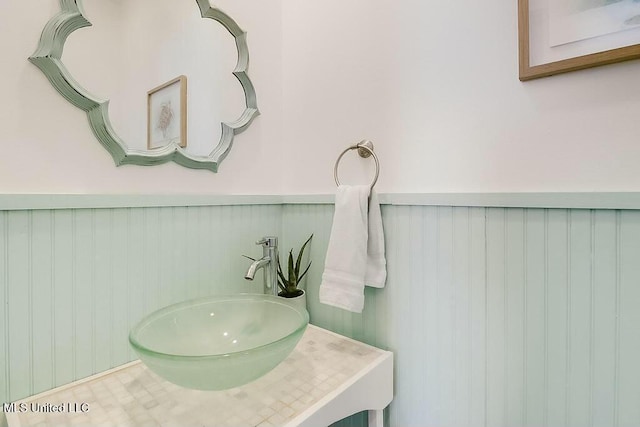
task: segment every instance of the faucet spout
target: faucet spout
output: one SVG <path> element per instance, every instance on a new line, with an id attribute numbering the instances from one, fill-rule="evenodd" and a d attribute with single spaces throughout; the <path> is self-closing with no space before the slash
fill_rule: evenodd
<path id="1" fill-rule="evenodd" d="M 257 271 L 261 269 L 263 270 L 264 278 L 264 284 L 263 289 L 266 294 L 278 295 L 278 277 L 277 272 L 278 260 L 277 237 L 265 237 L 255 243 L 263 247 L 263 255 L 261 259 L 255 260 L 253 262 L 249 267 L 245 275 L 245 279 L 250 280 L 254 280 Z"/>
<path id="2" fill-rule="evenodd" d="M 254 280 L 255 275 L 257 271 L 261 268 L 265 268 L 269 263 L 271 261 L 270 257 L 267 256 L 253 262 L 250 266 L 245 275 L 245 279 L 250 280 Z"/>

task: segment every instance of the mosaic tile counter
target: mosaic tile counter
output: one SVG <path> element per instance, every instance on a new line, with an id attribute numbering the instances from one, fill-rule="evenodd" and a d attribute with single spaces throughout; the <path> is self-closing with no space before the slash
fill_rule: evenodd
<path id="1" fill-rule="evenodd" d="M 266 427 L 275 426 L 300 427 L 325 426 L 360 411 L 369 410 L 369 426 L 382 427 L 382 411 L 393 398 L 393 354 L 310 325 L 303 337 L 289 357 L 265 376 L 242 387 L 221 391 L 201 391 L 186 389 L 163 380 L 137 361 L 98 375 L 16 402 L 15 411 L 4 414 L 9 427 L 46 426 L 200 426 L 212 427 L 253 426 Z M 27 410 L 20 412 L 20 403 Z"/>

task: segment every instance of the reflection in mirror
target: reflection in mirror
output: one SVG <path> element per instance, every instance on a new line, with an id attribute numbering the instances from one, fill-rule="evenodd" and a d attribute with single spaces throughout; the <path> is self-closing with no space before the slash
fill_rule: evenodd
<path id="1" fill-rule="evenodd" d="M 258 114 L 253 87 L 246 73 L 248 58 L 245 34 L 229 16 L 210 6 L 208 0 L 185 2 L 166 0 L 61 0 L 62 11 L 51 20 L 44 29 L 39 48 L 30 60 L 40 67 L 62 95 L 87 112 L 94 132 L 100 141 L 113 155 L 117 164 L 129 163 L 151 165 L 173 160 L 188 167 L 205 168 L 217 171 L 218 165 L 230 149 L 234 135 L 244 130 Z"/>

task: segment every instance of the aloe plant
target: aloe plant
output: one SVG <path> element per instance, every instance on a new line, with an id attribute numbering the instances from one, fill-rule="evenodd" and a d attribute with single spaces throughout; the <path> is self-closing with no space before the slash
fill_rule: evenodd
<path id="1" fill-rule="evenodd" d="M 307 244 L 311 241 L 313 234 L 305 241 L 300 250 L 295 263 L 294 262 L 293 248 L 290 250 L 288 258 L 288 276 L 285 278 L 279 259 L 277 271 L 278 275 L 278 285 L 281 291 L 278 295 L 287 298 L 291 298 L 299 296 L 303 294 L 303 290 L 299 288 L 300 282 L 309 270 L 311 262 L 301 274 L 302 258 Z"/>

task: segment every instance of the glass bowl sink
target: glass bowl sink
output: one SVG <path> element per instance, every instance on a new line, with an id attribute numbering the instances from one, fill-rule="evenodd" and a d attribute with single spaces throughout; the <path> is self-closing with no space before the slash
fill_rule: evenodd
<path id="1" fill-rule="evenodd" d="M 274 368 L 290 354 L 302 336 L 308 324 L 309 316 L 306 310 L 292 306 L 279 297 L 257 294 L 239 294 L 235 295 L 205 297 L 168 306 L 152 313 L 139 322 L 130 332 L 129 341 L 143 363 L 155 373 L 173 383 L 189 388 L 205 390 L 221 390 L 243 385 L 262 376 Z"/>

